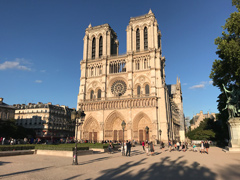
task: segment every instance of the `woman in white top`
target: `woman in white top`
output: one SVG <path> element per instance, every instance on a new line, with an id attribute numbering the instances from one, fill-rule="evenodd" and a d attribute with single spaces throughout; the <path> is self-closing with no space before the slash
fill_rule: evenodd
<path id="1" fill-rule="evenodd" d="M 204 145 L 203 141 L 201 141 L 201 145 L 200 149 L 201 155 L 204 151 Z"/>

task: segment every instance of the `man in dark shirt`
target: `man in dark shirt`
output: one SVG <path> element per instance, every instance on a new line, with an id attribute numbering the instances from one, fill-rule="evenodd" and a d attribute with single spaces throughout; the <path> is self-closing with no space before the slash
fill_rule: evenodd
<path id="1" fill-rule="evenodd" d="M 131 142 L 127 140 L 126 147 L 127 145 L 127 149 L 126 156 L 128 155 L 128 152 L 130 157 L 131 146 Z"/>

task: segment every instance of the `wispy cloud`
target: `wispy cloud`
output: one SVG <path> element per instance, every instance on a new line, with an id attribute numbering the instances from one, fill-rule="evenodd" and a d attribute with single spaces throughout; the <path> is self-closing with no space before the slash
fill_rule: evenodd
<path id="1" fill-rule="evenodd" d="M 22 58 L 16 58 L 15 61 L 6 61 L 1 64 L 0 65 L 0 70 L 15 69 L 26 71 L 31 71 L 31 68 L 26 66 L 26 65 L 23 64 L 27 64 L 29 65 L 30 63 L 24 59 Z"/>
<path id="2" fill-rule="evenodd" d="M 39 70 L 41 71 L 39 72 L 46 73 L 46 70 Z"/>
<path id="3" fill-rule="evenodd" d="M 214 82 L 212 81 L 202 81 L 201 83 L 193 86 L 189 87 L 189 89 L 201 89 L 205 87 L 207 86 L 205 85 L 211 84 Z"/>
<path id="4" fill-rule="evenodd" d="M 35 80 L 35 83 L 42 83 L 42 80 Z"/>

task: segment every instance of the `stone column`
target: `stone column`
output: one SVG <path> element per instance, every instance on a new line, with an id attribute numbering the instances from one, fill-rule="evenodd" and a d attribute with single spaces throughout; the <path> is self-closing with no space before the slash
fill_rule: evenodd
<path id="1" fill-rule="evenodd" d="M 239 152 L 240 150 L 240 117 L 233 117 L 235 118 L 230 118 L 227 123 L 228 124 L 229 132 L 229 138 L 230 136 L 229 144 L 227 148 L 228 151 L 233 152 Z"/>

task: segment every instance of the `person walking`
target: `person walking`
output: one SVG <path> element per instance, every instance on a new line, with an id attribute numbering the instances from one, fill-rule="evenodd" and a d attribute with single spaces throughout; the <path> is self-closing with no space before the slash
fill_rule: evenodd
<path id="1" fill-rule="evenodd" d="M 113 154 L 113 150 L 112 152 L 113 147 L 111 141 L 108 146 L 109 153 L 112 154 Z"/>
<path id="2" fill-rule="evenodd" d="M 209 144 L 207 140 L 206 140 L 204 144 L 205 149 L 207 154 L 208 154 Z"/>
<path id="3" fill-rule="evenodd" d="M 204 149 L 204 145 L 203 141 L 201 141 L 200 148 L 201 155 L 203 153 Z"/>
<path id="4" fill-rule="evenodd" d="M 128 153 L 130 158 L 131 145 L 131 141 L 129 141 L 127 140 L 126 146 L 127 144 L 127 150 L 126 155 L 127 157 Z"/>
<path id="5" fill-rule="evenodd" d="M 154 145 L 152 141 L 150 143 L 150 148 L 151 156 L 153 156 L 154 152 Z"/>
<path id="6" fill-rule="evenodd" d="M 169 152 L 171 152 L 172 148 L 172 145 L 170 139 L 169 141 L 169 145 L 168 143 L 169 148 Z"/>
<path id="7" fill-rule="evenodd" d="M 149 154 L 149 145 L 147 141 L 146 141 L 145 146 L 145 150 L 147 157 Z"/>
<path id="8" fill-rule="evenodd" d="M 142 143 L 143 151 L 145 151 L 145 142 L 143 141 Z"/>
<path id="9" fill-rule="evenodd" d="M 177 146 L 177 150 L 179 151 L 180 144 L 178 140 L 176 144 Z"/>

